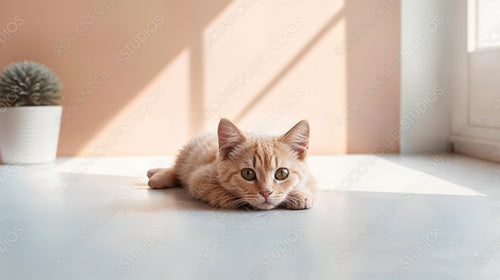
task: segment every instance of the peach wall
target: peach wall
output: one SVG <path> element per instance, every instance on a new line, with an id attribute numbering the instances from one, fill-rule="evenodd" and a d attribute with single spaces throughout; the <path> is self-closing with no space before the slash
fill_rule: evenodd
<path id="1" fill-rule="evenodd" d="M 63 119 L 58 155 L 65 156 L 166 155 L 175 153 L 186 140 L 200 132 L 215 131 L 220 116 L 232 119 L 245 130 L 277 134 L 285 131 L 300 119 L 309 119 L 312 127 L 311 153 L 369 153 L 382 144 L 387 152 L 397 152 L 399 140 L 388 141 L 387 137 L 397 132 L 399 117 L 399 68 L 392 66 L 400 54 L 400 6 L 398 1 L 386 0 L 375 1 L 361 0 L 340 1 L 328 0 L 297 1 L 283 0 L 262 1 L 256 0 L 184 0 L 152 0 L 145 2 L 122 0 L 78 1 L 46 0 L 42 1 L 12 1 L 0 10 L 0 48 L 0 68 L 14 61 L 29 59 L 49 66 L 63 82 Z"/>

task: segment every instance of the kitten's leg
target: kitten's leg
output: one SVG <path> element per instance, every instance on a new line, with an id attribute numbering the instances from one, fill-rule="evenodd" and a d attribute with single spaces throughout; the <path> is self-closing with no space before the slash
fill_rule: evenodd
<path id="1" fill-rule="evenodd" d="M 148 184 L 151 188 L 164 188 L 171 187 L 175 186 L 176 181 L 175 178 L 174 169 L 172 168 L 155 168 L 157 169 L 152 169 L 148 171 L 147 175 L 149 179 Z"/>
<path id="2" fill-rule="evenodd" d="M 313 205 L 313 193 L 306 190 L 295 190 L 290 192 L 285 200 L 281 205 L 286 208 L 289 209 L 298 209 L 296 210 L 304 209 L 308 209 L 312 207 Z"/>
<path id="3" fill-rule="evenodd" d="M 156 168 L 148 170 L 147 175 L 148 178 L 150 178 L 162 168 Z"/>
<path id="4" fill-rule="evenodd" d="M 246 203 L 239 197 L 231 193 L 219 185 L 217 181 L 217 177 L 214 173 L 214 168 L 209 165 L 193 172 L 186 185 L 189 194 L 198 199 L 209 203 L 211 206 L 229 209 L 234 209 Z"/>
<path id="5" fill-rule="evenodd" d="M 316 180 L 311 176 L 307 179 L 307 183 L 303 186 L 290 192 L 285 200 L 280 206 L 290 209 L 298 209 L 296 210 L 305 209 L 310 209 L 313 205 L 314 196 L 317 191 L 316 184 Z"/>

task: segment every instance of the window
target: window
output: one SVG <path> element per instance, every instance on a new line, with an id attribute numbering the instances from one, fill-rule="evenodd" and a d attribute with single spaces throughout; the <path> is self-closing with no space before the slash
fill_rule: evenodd
<path id="1" fill-rule="evenodd" d="M 476 35 L 475 41 L 476 49 L 481 49 L 485 48 L 498 47 L 500 46 L 500 0 L 476 0 L 476 19 L 475 23 Z"/>
<path id="2" fill-rule="evenodd" d="M 462 37 L 464 31 L 460 24 L 463 17 L 459 16 L 458 24 L 454 26 L 457 36 L 466 39 L 467 46 L 456 46 L 457 50 L 466 51 L 467 62 L 462 61 L 462 54 L 457 55 L 455 84 L 460 85 L 455 88 L 454 116 L 451 141 L 454 145 L 454 149 L 459 152 L 500 162 L 500 80 L 497 75 L 500 71 L 500 0 L 467 0 L 467 35 Z M 462 80 L 458 77 L 467 77 Z"/>

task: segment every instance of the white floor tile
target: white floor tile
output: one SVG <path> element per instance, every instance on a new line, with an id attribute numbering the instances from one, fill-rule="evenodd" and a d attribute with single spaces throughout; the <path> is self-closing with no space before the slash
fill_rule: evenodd
<path id="1" fill-rule="evenodd" d="M 0 279 L 300 279 L 500 279 L 500 165 L 457 155 L 383 156 L 366 155 L 310 156 L 310 167 L 318 180 L 321 190 L 313 209 L 302 211 L 274 210 L 270 211 L 228 210 L 215 209 L 191 198 L 181 189 L 151 190 L 146 187 L 145 171 L 149 168 L 172 164 L 172 158 L 60 158 L 53 164 L 41 166 L 0 166 Z"/>

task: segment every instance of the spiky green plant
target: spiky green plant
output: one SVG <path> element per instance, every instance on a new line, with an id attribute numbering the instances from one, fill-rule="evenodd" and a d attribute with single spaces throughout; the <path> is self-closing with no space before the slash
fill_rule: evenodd
<path id="1" fill-rule="evenodd" d="M 60 90 L 61 85 L 58 79 L 51 70 L 43 65 L 29 61 L 22 61 L 24 62 L 13 63 L 6 67 L 0 75 L 0 104 L 9 107 L 29 106 L 50 105 L 57 105 L 54 101 L 62 97 L 56 93 Z"/>

